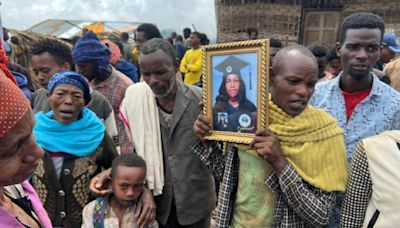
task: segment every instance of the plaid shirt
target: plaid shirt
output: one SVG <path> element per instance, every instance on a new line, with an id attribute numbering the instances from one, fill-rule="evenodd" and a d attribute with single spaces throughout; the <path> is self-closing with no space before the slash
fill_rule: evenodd
<path id="1" fill-rule="evenodd" d="M 333 208 L 335 206 L 336 196 L 336 192 L 327 192 L 316 188 L 303 181 L 291 165 L 288 165 L 282 173 L 278 177 L 274 172 L 269 176 L 265 183 L 270 189 L 278 195 L 275 210 L 274 223 L 273 227 L 288 227 L 292 228 L 303 227 L 322 227 L 327 225 Z M 224 146 L 226 157 L 223 156 L 221 146 L 217 143 L 213 141 L 208 152 L 199 140 L 191 148 L 194 153 L 213 171 L 216 179 L 222 181 L 218 199 L 218 209 L 216 221 L 216 228 L 222 228 L 229 227 L 232 215 L 238 183 L 239 161 L 236 147 L 231 143 Z"/>
<path id="2" fill-rule="evenodd" d="M 121 149 L 121 153 L 125 153 L 130 151 L 133 147 L 127 134 L 124 123 L 119 116 L 119 111 L 120 105 L 125 95 L 125 92 L 128 87 L 133 84 L 127 76 L 113 68 L 112 67 L 112 72 L 110 76 L 106 80 L 101 82 L 97 84 L 91 83 L 91 87 L 96 90 L 102 93 L 109 101 L 113 107 L 115 119 L 116 124 L 118 132 L 120 149 Z"/>
<path id="3" fill-rule="evenodd" d="M 372 195 L 372 183 L 370 175 L 367 156 L 366 155 L 364 146 L 362 141 L 359 141 L 356 147 L 352 164 L 351 169 L 349 180 L 345 194 L 340 223 L 340 227 L 362 227 L 364 222 L 365 216 L 368 206 L 370 200 Z"/>

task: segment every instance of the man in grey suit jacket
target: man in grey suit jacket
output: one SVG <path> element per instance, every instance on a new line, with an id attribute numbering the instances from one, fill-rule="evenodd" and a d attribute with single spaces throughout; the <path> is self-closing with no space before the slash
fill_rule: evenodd
<path id="1" fill-rule="evenodd" d="M 187 85 L 175 79 L 175 74 L 179 69 L 179 63 L 176 59 L 176 55 L 174 47 L 163 39 L 155 38 L 146 42 L 141 49 L 139 61 L 142 76 L 155 95 L 159 112 L 164 168 L 164 185 L 162 194 L 153 198 L 157 207 L 156 217 L 161 227 L 186 227 L 201 228 L 210 226 L 210 218 L 211 210 L 216 206 L 216 198 L 214 184 L 210 170 L 191 152 L 190 148 L 197 139 L 192 127 L 200 112 L 198 104 L 201 100 L 201 88 Z M 151 217 L 146 205 L 142 210 L 146 218 Z M 96 193 L 100 192 L 101 188 L 96 188 L 92 180 L 91 190 Z M 93 178 L 99 183 L 105 175 Z M 125 119 L 135 118 L 129 116 Z"/>

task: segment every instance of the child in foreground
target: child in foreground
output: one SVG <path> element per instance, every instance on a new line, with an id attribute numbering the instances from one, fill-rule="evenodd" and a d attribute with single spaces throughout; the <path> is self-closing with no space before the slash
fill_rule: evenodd
<path id="1" fill-rule="evenodd" d="M 105 197 L 100 197 L 86 205 L 83 211 L 83 221 L 82 228 L 92 228 L 90 227 L 101 228 L 117 227 L 122 228 L 139 228 L 134 214 L 137 201 L 141 195 L 145 186 L 146 170 L 146 165 L 144 160 L 139 156 L 133 153 L 126 153 L 120 155 L 113 160 L 111 173 L 112 193 Z M 158 227 L 157 222 L 148 227 L 154 228 Z"/>

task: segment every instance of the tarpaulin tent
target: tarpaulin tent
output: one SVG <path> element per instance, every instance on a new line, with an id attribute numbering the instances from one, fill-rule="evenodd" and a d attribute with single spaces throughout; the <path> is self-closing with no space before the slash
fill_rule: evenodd
<path id="1" fill-rule="evenodd" d="M 114 33 L 118 33 L 126 32 L 131 33 L 143 22 L 119 22 L 97 21 L 69 20 L 64 20 L 50 19 L 37 24 L 26 30 L 26 31 L 38 34 L 42 34 L 63 39 L 70 39 L 75 36 L 80 36 L 83 29 L 87 29 L 97 33 L 99 36 L 106 34 Z"/>

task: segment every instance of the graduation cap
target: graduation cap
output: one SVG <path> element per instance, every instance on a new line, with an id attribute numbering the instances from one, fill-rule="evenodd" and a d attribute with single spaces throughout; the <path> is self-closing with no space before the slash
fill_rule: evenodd
<path id="1" fill-rule="evenodd" d="M 252 89 L 251 76 L 250 64 L 232 55 L 228 57 L 216 66 L 215 69 L 223 73 L 224 77 L 225 76 L 232 74 L 235 74 L 240 76 L 241 78 L 241 72 L 240 72 L 244 67 L 249 66 L 249 84 L 250 90 Z"/>

